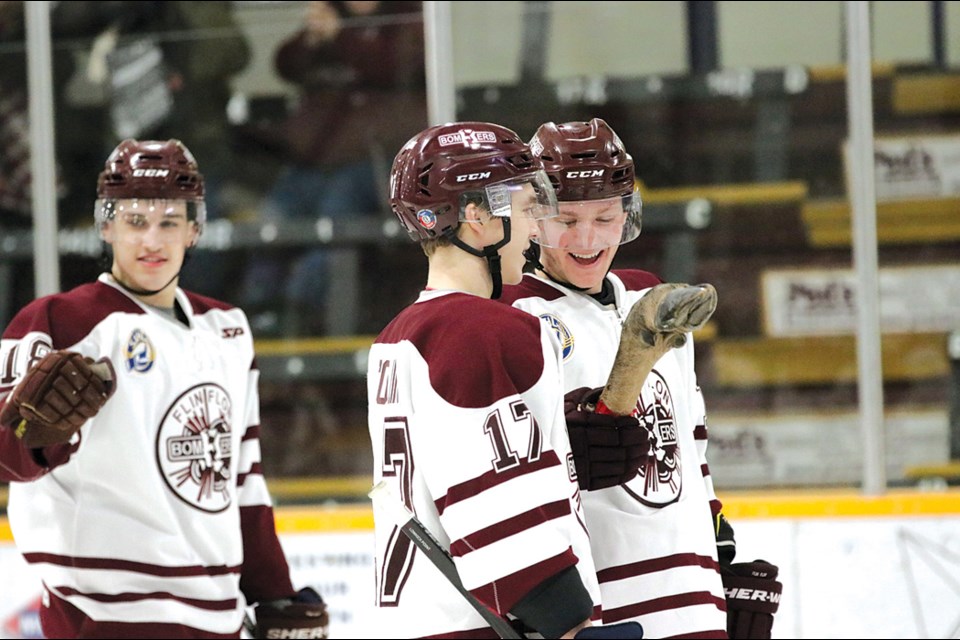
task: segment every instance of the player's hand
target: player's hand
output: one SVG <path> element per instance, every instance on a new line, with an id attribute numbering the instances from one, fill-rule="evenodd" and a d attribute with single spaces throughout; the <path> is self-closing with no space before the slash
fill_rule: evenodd
<path id="1" fill-rule="evenodd" d="M 618 416 L 593 412 L 601 390 L 582 387 L 565 394 L 564 409 L 569 437 L 580 488 L 584 490 L 595 490 L 619 485 L 635 477 L 649 449 L 648 433 L 634 416 Z"/>
<path id="2" fill-rule="evenodd" d="M 762 560 L 746 563 L 735 563 L 722 568 L 721 572 L 726 599 L 728 636 L 733 639 L 760 640 L 767 640 L 771 638 L 773 618 L 778 609 L 782 591 L 782 584 L 776 580 L 778 573 L 778 567 Z"/>
<path id="3" fill-rule="evenodd" d="M 320 595 L 311 586 L 299 590 L 293 598 L 271 601 L 258 604 L 255 608 L 256 624 L 256 638 L 327 638 L 329 633 L 329 616 L 326 605 Z"/>
<path id="4" fill-rule="evenodd" d="M 76 352 L 62 351 L 51 351 L 29 369 L 10 394 L 0 412 L 0 426 L 13 429 L 27 448 L 38 448 L 68 442 L 77 431 L 102 408 L 116 390 L 115 375 L 110 359 L 105 358 L 95 361 Z"/>

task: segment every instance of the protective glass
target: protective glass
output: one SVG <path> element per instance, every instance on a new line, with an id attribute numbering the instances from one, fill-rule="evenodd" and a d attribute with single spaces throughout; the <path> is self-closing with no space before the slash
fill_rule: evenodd
<path id="1" fill-rule="evenodd" d="M 97 201 L 97 220 L 100 227 L 109 222 L 114 224 L 114 241 L 139 242 L 144 234 L 151 233 L 155 235 L 154 241 L 161 243 L 180 243 L 189 238 L 189 233 L 196 223 L 190 213 L 191 209 L 204 204 L 178 199 L 102 199 Z"/>
<path id="2" fill-rule="evenodd" d="M 198 233 L 202 232 L 203 226 L 199 221 L 206 220 L 206 209 L 204 200 L 165 199 L 149 198 L 100 198 L 95 201 L 95 224 L 98 229 L 122 215 L 124 222 L 130 223 L 145 224 L 150 217 L 179 215 L 185 216 L 185 220 L 196 224 Z"/>
<path id="3" fill-rule="evenodd" d="M 561 202 L 558 216 L 538 220 L 539 232 L 533 240 L 544 247 L 564 249 L 570 251 L 587 253 L 601 250 L 631 241 L 641 233 L 642 205 L 639 192 L 598 200 L 568 201 Z"/>
<path id="4" fill-rule="evenodd" d="M 526 176 L 513 178 L 485 186 L 484 191 L 491 215 L 501 217 L 524 216 L 537 221 L 558 215 L 558 206 L 555 192 L 543 170 Z M 461 210 L 460 221 L 464 221 L 464 211 Z"/>

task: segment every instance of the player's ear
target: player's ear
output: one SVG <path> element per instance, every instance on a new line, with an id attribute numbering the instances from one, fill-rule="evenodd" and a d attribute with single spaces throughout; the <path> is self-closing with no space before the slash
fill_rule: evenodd
<path id="1" fill-rule="evenodd" d="M 105 242 L 109 244 L 112 244 L 114 240 L 114 228 L 113 221 L 106 221 L 100 226 L 99 231 L 100 238 Z"/>
<path id="2" fill-rule="evenodd" d="M 200 232 L 198 224 L 194 222 L 189 223 L 188 240 L 187 248 L 192 248 L 196 246 L 199 242 Z"/>
<path id="3" fill-rule="evenodd" d="M 489 215 L 484 208 L 475 203 L 471 202 L 464 207 L 464 221 L 471 224 L 483 225 L 485 219 L 489 219 Z"/>

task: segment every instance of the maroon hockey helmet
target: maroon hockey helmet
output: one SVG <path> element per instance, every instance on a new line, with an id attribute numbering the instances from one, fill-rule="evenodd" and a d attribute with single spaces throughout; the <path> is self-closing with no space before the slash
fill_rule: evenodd
<path id="1" fill-rule="evenodd" d="M 587 251 L 625 243 L 636 238 L 641 231 L 642 207 L 640 196 L 636 190 L 634 162 L 618 136 L 603 119 L 594 118 L 588 122 L 545 123 L 539 127 L 530 142 L 531 152 L 540 159 L 561 204 L 561 215 L 545 227 L 545 231 L 535 241 L 544 246 L 565 247 Z M 575 203 L 583 203 L 583 209 L 596 209 L 585 203 L 610 199 L 620 214 L 614 218 L 606 215 L 587 221 L 591 224 L 574 223 L 578 217 Z"/>
<path id="2" fill-rule="evenodd" d="M 115 201 L 122 199 L 153 199 L 186 200 L 188 204 L 188 217 L 202 229 L 206 219 L 206 210 L 204 204 L 204 181 L 193 155 L 181 141 L 172 139 L 166 141 L 126 139 L 117 146 L 107 159 L 103 170 L 98 177 L 95 220 L 98 226 L 113 218 Z"/>
<path id="3" fill-rule="evenodd" d="M 526 214 L 538 218 L 556 214 L 556 198 L 539 161 L 533 157 L 527 144 L 512 130 L 496 124 L 483 122 L 458 122 L 430 127 L 412 138 L 401 148 L 394 160 L 390 176 L 391 206 L 412 240 L 424 240 L 453 234 L 461 221 L 466 204 L 477 199 L 495 216 L 510 216 L 512 208 L 510 194 L 519 183 L 532 185 L 537 198 L 536 212 L 525 209 Z"/>
<path id="4" fill-rule="evenodd" d="M 601 199 L 632 194 L 634 190 L 634 163 L 619 137 L 603 119 L 594 118 L 588 122 L 571 122 L 560 124 L 549 122 L 540 126 L 530 142 L 531 150 L 542 162 L 560 201 L 568 201 Z"/>

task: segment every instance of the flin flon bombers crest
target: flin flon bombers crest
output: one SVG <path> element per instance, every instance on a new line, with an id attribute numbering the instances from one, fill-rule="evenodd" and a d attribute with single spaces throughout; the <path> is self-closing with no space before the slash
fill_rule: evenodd
<path id="1" fill-rule="evenodd" d="M 649 447 L 645 462 L 641 464 L 638 476 L 623 486 L 626 491 L 641 503 L 654 508 L 663 507 L 678 501 L 682 488 L 682 469 L 676 419 L 676 411 L 668 385 L 659 372 L 653 370 L 647 378 L 640 396 L 638 419 L 647 432 Z"/>
<path id="2" fill-rule="evenodd" d="M 222 511 L 230 505 L 232 498 L 230 489 L 232 446 L 232 402 L 226 390 L 216 384 L 206 383 L 188 389 L 170 406 L 160 426 L 157 438 L 157 459 L 162 474 L 168 486 L 181 500 L 203 511 L 212 512 Z"/>

